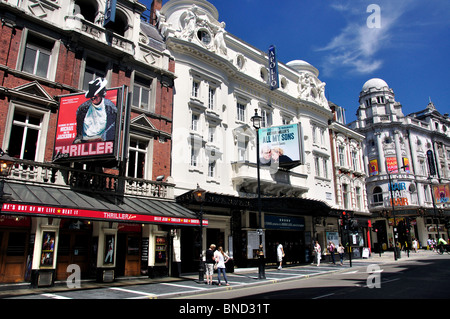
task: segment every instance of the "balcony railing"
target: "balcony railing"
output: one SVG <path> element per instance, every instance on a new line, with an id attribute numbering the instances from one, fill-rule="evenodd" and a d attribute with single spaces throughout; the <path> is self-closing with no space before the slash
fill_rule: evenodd
<path id="1" fill-rule="evenodd" d="M 127 177 L 120 178 L 118 175 L 92 172 L 85 170 L 76 169 L 51 163 L 46 163 L 17 159 L 8 179 L 33 184 L 43 184 L 50 186 L 74 189 L 75 190 L 122 195 L 122 194 L 131 195 L 172 199 L 174 198 L 173 192 L 174 184 L 165 182 L 154 181 Z"/>

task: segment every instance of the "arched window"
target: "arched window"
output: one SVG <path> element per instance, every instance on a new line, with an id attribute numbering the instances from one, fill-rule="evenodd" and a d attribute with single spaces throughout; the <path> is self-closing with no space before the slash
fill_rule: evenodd
<path id="1" fill-rule="evenodd" d="M 128 24 L 126 16 L 119 10 L 116 10 L 115 21 L 114 23 L 109 23 L 106 27 L 106 29 L 124 37 L 126 31 L 128 27 Z"/>
<path id="2" fill-rule="evenodd" d="M 95 18 L 98 11 L 97 1 L 87 0 L 75 0 L 74 14 L 81 13 L 79 14 L 83 15 L 84 19 L 93 23 L 95 23 Z"/>
<path id="3" fill-rule="evenodd" d="M 376 186 L 373 191 L 373 202 L 374 206 L 379 206 L 383 205 L 383 195 L 381 187 L 377 186 Z"/>

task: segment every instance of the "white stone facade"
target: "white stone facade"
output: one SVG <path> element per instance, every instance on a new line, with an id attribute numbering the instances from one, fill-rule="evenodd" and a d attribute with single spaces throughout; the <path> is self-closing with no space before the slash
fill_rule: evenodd
<path id="1" fill-rule="evenodd" d="M 164 5 L 159 15 L 159 28 L 166 40 L 167 47 L 175 59 L 175 72 L 177 77 L 175 81 L 173 136 L 173 175 L 177 196 L 195 188 L 197 184 L 211 192 L 239 196 L 256 196 L 256 149 L 255 130 L 252 126 L 251 118 L 257 109 L 259 115 L 263 116 L 263 127 L 300 123 L 303 131 L 303 147 L 305 162 L 289 171 L 280 171 L 276 175 L 268 169 L 261 169 L 261 187 L 263 194 L 274 196 L 295 196 L 323 201 L 330 206 L 334 206 L 334 186 L 332 175 L 330 142 L 328 136 L 328 121 L 332 115 L 324 94 L 324 83 L 319 80 L 317 69 L 303 61 L 293 61 L 286 64 L 278 63 L 280 88 L 271 92 L 268 82 L 268 53 L 256 48 L 227 32 L 225 22 L 219 22 L 217 9 L 207 1 L 199 0 L 192 1 L 172 0 Z M 316 172 L 314 161 L 315 157 L 320 157 L 322 172 Z"/>

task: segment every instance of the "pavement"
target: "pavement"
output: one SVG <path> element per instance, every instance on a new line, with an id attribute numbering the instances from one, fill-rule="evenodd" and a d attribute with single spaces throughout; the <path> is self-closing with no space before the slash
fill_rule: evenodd
<path id="1" fill-rule="evenodd" d="M 289 280 L 307 279 L 313 276 L 319 276 L 336 272 L 343 272 L 365 267 L 371 264 L 401 263 L 421 259 L 427 259 L 440 256 L 437 253 L 421 249 L 418 253 L 410 252 L 408 257 L 406 252 L 402 252 L 401 257 L 395 260 L 393 252 L 385 252 L 380 255 L 374 253 L 368 258 L 352 259 L 352 269 L 348 259 L 344 260 L 344 266 L 323 261 L 319 267 L 314 264 L 286 265 L 280 271 L 275 267 L 266 267 L 265 271 L 266 279 L 258 279 L 258 268 L 235 268 L 234 273 L 227 273 L 229 286 L 224 286 L 222 278 L 222 286 L 217 285 L 217 274 L 214 275 L 214 285 L 208 285 L 198 282 L 198 273 L 183 274 L 179 277 L 167 277 L 152 279 L 145 276 L 116 278 L 113 283 L 99 283 L 94 280 L 82 280 L 79 288 L 70 288 L 65 281 L 58 281 L 51 287 L 32 288 L 29 283 L 0 284 L 0 299 L 120 299 L 170 299 L 195 294 L 204 294 L 215 289 L 237 289 L 254 285 L 260 285 L 276 283 Z M 340 260 L 337 255 L 336 261 Z"/>

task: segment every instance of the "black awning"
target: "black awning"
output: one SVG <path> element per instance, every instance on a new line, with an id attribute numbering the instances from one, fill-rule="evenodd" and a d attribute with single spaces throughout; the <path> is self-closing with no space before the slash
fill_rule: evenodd
<path id="1" fill-rule="evenodd" d="M 195 213 L 177 203 L 173 200 L 126 196 L 115 196 L 111 194 L 83 193 L 66 188 L 16 183 L 7 181 L 4 187 L 5 197 L 1 212 L 19 215 L 44 216 L 66 218 L 80 218 L 127 222 L 167 224 L 190 226 L 197 226 L 201 224 Z M 208 224 L 207 220 L 203 220 L 203 227 Z"/>

